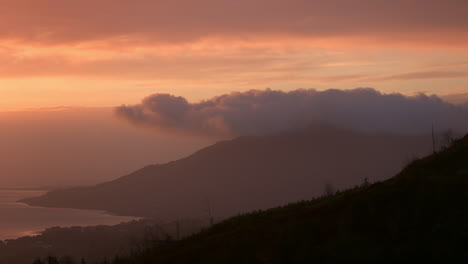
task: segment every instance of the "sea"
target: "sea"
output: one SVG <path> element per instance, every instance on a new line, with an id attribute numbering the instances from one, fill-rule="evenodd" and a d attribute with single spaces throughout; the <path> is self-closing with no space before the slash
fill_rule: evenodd
<path id="1" fill-rule="evenodd" d="M 25 236 L 37 235 L 46 228 L 60 226 L 60 227 L 83 226 L 106 225 L 113 225 L 137 219 L 136 217 L 115 216 L 101 211 L 91 210 L 68 209 L 56 208 L 47 208 L 30 206 L 16 201 L 25 198 L 38 196 L 43 194 L 47 191 L 39 190 L 0 190 L 0 240 L 14 239 Z"/>

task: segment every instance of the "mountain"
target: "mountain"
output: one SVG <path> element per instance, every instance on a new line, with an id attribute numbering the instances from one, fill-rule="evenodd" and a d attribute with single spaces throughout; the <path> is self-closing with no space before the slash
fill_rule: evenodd
<path id="1" fill-rule="evenodd" d="M 397 173 L 402 167 L 415 157 L 429 153 L 432 147 L 430 136 L 416 136 L 379 133 L 368 134 L 355 132 L 324 125 L 317 125 L 302 130 L 263 136 L 246 136 L 218 143 L 203 149 L 185 158 L 165 164 L 148 166 L 131 174 L 112 181 L 93 186 L 52 191 L 43 196 L 22 200 L 30 205 L 52 207 L 64 207 L 105 210 L 117 214 L 150 217 L 166 220 L 189 217 L 194 218 L 208 218 L 210 214 L 219 219 L 253 210 L 269 208 L 300 200 L 307 200 L 323 193 L 325 185 L 329 189 L 343 189 L 354 185 L 367 179 L 372 182 L 386 179 Z"/>
<path id="2" fill-rule="evenodd" d="M 465 261 L 468 257 L 466 246 L 468 242 L 468 135 L 463 139 L 455 142 L 452 147 L 412 163 L 391 179 L 373 184 L 366 183 L 351 189 L 331 195 L 268 210 L 234 217 L 192 237 L 170 244 L 154 248 L 129 258 L 117 259 L 113 264 L 138 263 L 205 263 L 236 263 L 381 263 L 455 263 Z"/>

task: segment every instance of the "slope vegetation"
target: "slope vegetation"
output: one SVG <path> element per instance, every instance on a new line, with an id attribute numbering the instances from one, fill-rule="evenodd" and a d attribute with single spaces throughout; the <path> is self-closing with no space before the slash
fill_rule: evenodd
<path id="1" fill-rule="evenodd" d="M 466 248 L 468 241 L 468 135 L 463 139 L 458 141 L 450 148 L 412 163 L 396 176 L 383 182 L 362 185 L 334 195 L 326 196 L 310 201 L 301 202 L 261 212 L 256 212 L 232 218 L 190 238 L 162 247 L 149 250 L 143 254 L 126 259 L 117 260 L 113 263 L 237 263 L 346 263 L 393 263 L 397 262 L 428 263 L 452 263 L 456 260 L 466 260 L 468 256 Z"/>

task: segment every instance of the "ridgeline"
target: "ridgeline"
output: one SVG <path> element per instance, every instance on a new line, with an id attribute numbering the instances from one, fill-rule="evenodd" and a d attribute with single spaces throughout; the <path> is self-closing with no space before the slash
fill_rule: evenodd
<path id="1" fill-rule="evenodd" d="M 468 243 L 468 135 L 446 149 L 425 158 L 414 161 L 393 178 L 372 184 L 365 182 L 360 186 L 310 201 L 304 201 L 264 211 L 259 211 L 231 218 L 189 238 L 163 246 L 157 247 L 128 258 L 118 258 L 112 263 L 160 263 L 164 264 L 195 263 L 236 263 L 321 263 L 356 262 L 390 263 L 410 261 L 414 263 L 429 262 L 441 263 L 468 259 L 466 247 Z"/>

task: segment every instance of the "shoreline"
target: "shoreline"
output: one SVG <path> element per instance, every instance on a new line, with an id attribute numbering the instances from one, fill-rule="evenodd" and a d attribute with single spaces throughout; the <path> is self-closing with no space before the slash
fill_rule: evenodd
<path id="1" fill-rule="evenodd" d="M 125 216 L 102 210 L 67 208 L 61 208 L 33 205 L 22 201 L 31 191 L 37 194 L 47 192 L 44 190 L 37 190 L 14 188 L 8 189 L 2 188 L 0 191 L 4 194 L 0 203 L 0 214 L 2 214 L 3 222 L 0 218 L 0 228 L 3 232 L 0 241 L 14 240 L 26 237 L 33 237 L 39 235 L 47 229 L 54 227 L 66 228 L 73 227 L 114 226 L 123 223 L 142 220 L 145 217 L 135 216 Z"/>

